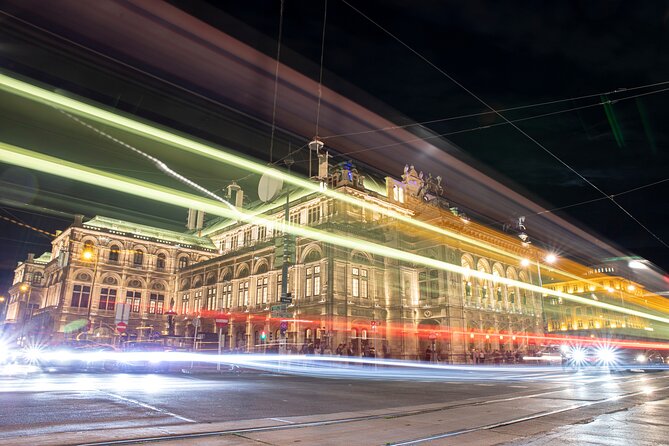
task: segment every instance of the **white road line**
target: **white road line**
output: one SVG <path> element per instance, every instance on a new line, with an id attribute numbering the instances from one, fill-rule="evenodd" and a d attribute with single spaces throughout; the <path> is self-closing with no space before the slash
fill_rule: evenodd
<path id="1" fill-rule="evenodd" d="M 285 420 L 278 418 L 269 418 L 267 419 L 272 420 L 286 423 L 291 424 L 295 424 L 295 422 L 287 420 Z"/>
<path id="2" fill-rule="evenodd" d="M 514 388 L 518 388 L 525 389 L 529 387 L 527 386 L 515 385 L 511 385 L 507 387 Z"/>
<path id="3" fill-rule="evenodd" d="M 184 421 L 191 423 L 197 423 L 197 421 L 181 416 L 163 409 L 158 408 L 142 402 L 115 394 L 103 391 L 98 391 L 101 393 L 108 396 L 124 401 L 158 412 L 178 419 Z"/>

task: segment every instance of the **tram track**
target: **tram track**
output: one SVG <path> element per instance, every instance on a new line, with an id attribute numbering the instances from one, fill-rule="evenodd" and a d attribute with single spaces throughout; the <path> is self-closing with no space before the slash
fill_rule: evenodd
<path id="1" fill-rule="evenodd" d="M 251 427 L 238 429 L 230 429 L 144 437 L 81 443 L 77 446 L 105 446 L 156 443 L 170 441 L 189 440 L 229 436 L 243 436 L 255 433 L 267 433 L 275 431 L 295 430 L 369 421 L 409 417 L 468 407 L 475 407 L 525 399 L 538 398 L 565 391 L 567 387 L 560 386 L 560 388 L 546 391 L 479 401 L 465 402 L 424 409 L 406 410 L 370 415 L 340 418 L 328 420 L 303 422 L 271 418 L 267 420 L 281 421 L 287 424 Z M 538 413 L 500 422 L 446 432 L 388 444 L 395 446 L 413 445 L 435 440 L 457 436 L 480 431 L 490 430 L 534 420 L 562 413 L 594 406 L 637 396 L 644 394 L 646 390 L 641 390 L 621 394 L 600 400 L 579 402 L 562 408 Z M 627 384 L 635 383 L 644 379 L 648 381 L 669 379 L 669 375 L 650 378 L 646 377 L 624 382 Z M 669 390 L 669 385 L 655 389 L 655 391 Z"/>

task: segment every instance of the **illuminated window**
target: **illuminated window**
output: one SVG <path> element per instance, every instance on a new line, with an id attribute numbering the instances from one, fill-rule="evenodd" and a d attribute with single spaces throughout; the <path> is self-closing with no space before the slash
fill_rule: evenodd
<path id="1" fill-rule="evenodd" d="M 308 267 L 307 269 L 306 267 L 306 280 L 305 293 L 306 297 L 310 297 L 312 294 L 313 269 L 312 267 Z"/>
<path id="2" fill-rule="evenodd" d="M 311 207 L 308 209 L 308 223 L 311 224 L 317 223 L 320 221 L 321 217 L 321 209 L 320 205 L 316 205 Z"/>
<path id="3" fill-rule="evenodd" d="M 91 286 L 83 285 L 74 285 L 72 297 L 71 302 L 71 307 L 87 308 L 89 304 Z"/>
<path id="4" fill-rule="evenodd" d="M 193 310 L 194 312 L 199 314 L 202 308 L 202 291 L 197 291 L 194 293 L 193 306 Z"/>
<path id="5" fill-rule="evenodd" d="M 248 306 L 249 302 L 249 282 L 248 280 L 239 283 L 238 298 L 238 305 L 239 307 L 244 306 Z"/>
<path id="6" fill-rule="evenodd" d="M 256 298 L 256 305 L 265 304 L 267 303 L 268 283 L 268 276 L 262 277 L 257 277 Z"/>
<path id="7" fill-rule="evenodd" d="M 259 226 L 258 229 L 258 241 L 262 241 L 266 239 L 267 237 L 267 227 L 265 226 Z"/>
<path id="8" fill-rule="evenodd" d="M 321 267 L 319 266 L 314 266 L 314 275 L 313 279 L 314 287 L 314 296 L 317 296 L 321 294 L 321 275 L 320 277 Z"/>
<path id="9" fill-rule="evenodd" d="M 221 296 L 222 307 L 227 308 L 229 308 L 228 309 L 232 307 L 232 284 L 228 283 L 223 285 L 222 290 L 222 298 Z"/>
<path id="10" fill-rule="evenodd" d="M 102 288 L 100 291 L 100 297 L 99 304 L 98 308 L 102 310 L 113 310 L 115 309 L 117 290 L 109 288 Z"/>
<path id="11" fill-rule="evenodd" d="M 132 313 L 139 313 L 141 308 L 141 291 L 127 291 L 126 296 L 126 304 L 130 305 Z"/>
<path id="12" fill-rule="evenodd" d="M 163 314 L 164 308 L 164 294 L 150 293 L 149 310 L 149 314 Z"/>
<path id="13" fill-rule="evenodd" d="M 215 310 L 216 308 L 217 303 L 216 298 L 216 287 L 209 287 L 207 291 L 207 299 L 206 306 L 207 310 Z"/>

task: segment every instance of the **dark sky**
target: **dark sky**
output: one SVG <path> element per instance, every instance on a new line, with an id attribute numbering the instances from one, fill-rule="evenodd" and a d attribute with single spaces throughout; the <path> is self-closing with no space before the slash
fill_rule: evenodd
<path id="1" fill-rule="evenodd" d="M 667 2 L 590 1 L 586 2 L 458 2 L 354 1 L 350 3 L 497 110 L 669 81 Z M 323 84 L 400 123 L 419 122 L 488 111 L 475 98 L 342 1 L 328 0 Z M 666 91 L 628 99 L 624 97 L 666 89 L 668 85 L 608 94 L 608 99 L 619 100 L 606 109 L 601 105 L 517 123 L 520 128 L 610 196 L 666 179 L 669 165 Z M 228 119 L 224 113 L 211 117 L 211 109 L 186 94 L 166 93 L 154 82 L 60 43 L 53 52 L 53 42 L 36 32 L 14 24 L 2 31 L 3 67 L 56 85 L 49 73 L 60 69 L 60 87 L 131 112 L 138 111 L 151 118 L 148 96 L 175 109 L 182 103 L 183 112 L 155 118 L 218 142 L 226 138 L 203 119 Z M 527 138 L 507 125 L 450 135 L 449 139 L 501 180 L 552 210 L 603 196 Z M 240 2 L 169 2 L 269 55 L 275 56 L 279 17 L 279 1 L 260 0 Z M 563 217 L 669 270 L 669 249 L 607 199 L 556 211 Z M 324 2 L 285 1 L 281 61 L 318 80 Z M 669 181 L 616 197 L 617 202 L 664 242 L 669 243 L 667 194 Z M 46 238 L 14 225 L 2 224 L 2 269 L 6 274 L 27 251 L 46 250 Z M 435 133 L 450 133 L 503 122 L 498 116 L 486 115 L 425 125 Z M 504 113 L 511 120 L 595 104 L 603 98 L 595 97 Z M 1 215 L 9 217 L 7 210 L 24 221 L 49 230 L 65 227 L 67 220 L 2 207 Z M 61 211 L 114 214 L 114 209 L 84 192 L 87 202 L 49 206 Z M 1 180 L 27 185 L 39 180 L 24 171 L 0 165 Z M 170 218 L 175 229 L 174 212 L 155 209 L 150 214 L 157 225 Z M 235 141 L 249 141 L 268 128 L 246 134 L 239 124 Z M 22 54 L 9 53 L 7 43 L 21 41 Z M 80 192 L 61 185 L 51 190 L 71 196 Z M 186 174 L 197 175 L 197 169 L 186 166 Z M 260 145 L 247 142 L 249 151 Z M 262 159 L 262 150 L 253 154 Z M 114 92 L 123 91 L 121 100 Z"/>

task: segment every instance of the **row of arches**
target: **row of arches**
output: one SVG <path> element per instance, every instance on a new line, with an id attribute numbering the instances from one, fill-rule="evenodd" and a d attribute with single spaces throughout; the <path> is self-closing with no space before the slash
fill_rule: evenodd
<path id="1" fill-rule="evenodd" d="M 133 243 L 117 240 L 112 240 L 103 244 L 93 236 L 87 236 L 82 239 L 81 255 L 87 251 L 95 253 L 97 260 L 111 264 L 127 264 L 139 267 L 152 266 L 159 270 L 178 269 L 182 269 L 187 267 L 194 263 L 200 262 L 208 260 L 208 257 L 201 255 L 197 256 L 193 253 L 180 252 L 172 253 L 167 249 L 143 244 Z"/>
<path id="2" fill-rule="evenodd" d="M 169 290 L 169 285 L 167 280 L 159 279 L 152 279 L 147 281 L 146 278 L 139 276 L 128 276 L 124 278 L 120 275 L 116 273 L 107 272 L 100 275 L 100 277 L 96 279 L 96 284 L 100 286 L 118 286 L 122 284 L 126 288 L 149 289 L 159 291 Z M 93 279 L 93 271 L 89 269 L 78 269 L 74 275 L 74 281 L 81 283 L 92 283 Z"/>

